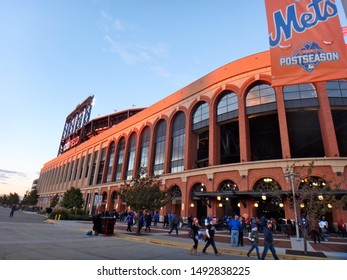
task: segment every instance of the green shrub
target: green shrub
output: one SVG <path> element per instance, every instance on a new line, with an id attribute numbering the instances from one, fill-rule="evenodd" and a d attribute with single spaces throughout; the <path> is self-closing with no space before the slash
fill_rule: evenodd
<path id="1" fill-rule="evenodd" d="M 82 210 L 84 209 L 79 209 L 76 211 L 77 215 L 76 213 L 75 215 L 75 210 L 59 209 L 55 209 L 57 210 L 53 210 L 53 211 L 49 217 L 51 219 L 59 219 L 59 214 L 60 216 L 60 220 L 79 220 L 88 221 L 93 219 L 87 214 Z"/>

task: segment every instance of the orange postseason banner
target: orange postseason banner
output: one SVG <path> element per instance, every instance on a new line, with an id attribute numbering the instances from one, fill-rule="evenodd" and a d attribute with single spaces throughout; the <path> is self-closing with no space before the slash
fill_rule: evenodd
<path id="1" fill-rule="evenodd" d="M 347 78 L 347 52 L 338 15 L 337 7 L 334 0 L 265 0 L 269 34 L 272 80 L 272 86 L 278 86 L 313 82 L 317 81 L 343 79 Z"/>

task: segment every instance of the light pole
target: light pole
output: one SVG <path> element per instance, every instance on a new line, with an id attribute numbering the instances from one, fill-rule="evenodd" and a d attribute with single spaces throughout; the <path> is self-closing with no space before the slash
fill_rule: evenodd
<path id="1" fill-rule="evenodd" d="M 296 237 L 298 241 L 300 239 L 299 234 L 297 210 L 296 200 L 295 195 L 294 184 L 294 180 L 297 178 L 299 178 L 299 175 L 298 174 L 293 172 L 294 171 L 287 171 L 285 174 L 286 181 L 291 183 L 291 187 L 293 198 L 293 204 L 295 219 L 295 221 Z"/>

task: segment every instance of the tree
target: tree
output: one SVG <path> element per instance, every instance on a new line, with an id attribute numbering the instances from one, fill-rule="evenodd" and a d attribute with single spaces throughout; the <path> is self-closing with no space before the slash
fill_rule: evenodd
<path id="1" fill-rule="evenodd" d="M 51 198 L 50 205 L 50 207 L 53 208 L 59 203 L 59 196 L 60 195 L 56 194 Z"/>
<path id="2" fill-rule="evenodd" d="M 12 206 L 14 204 L 18 204 L 20 199 L 19 200 L 19 195 L 16 193 L 10 193 L 10 195 L 8 197 L 8 204 Z"/>
<path id="3" fill-rule="evenodd" d="M 67 190 L 64 194 L 63 200 L 61 202 L 61 206 L 67 209 L 75 209 L 76 213 L 77 211 L 77 209 L 82 208 L 83 204 L 84 204 L 83 195 L 80 190 L 79 188 L 71 187 L 71 188 Z"/>
<path id="4" fill-rule="evenodd" d="M 145 170 L 141 169 L 137 176 L 130 181 L 124 183 L 120 190 L 120 198 L 128 204 L 133 210 L 138 211 L 145 210 L 153 211 L 159 209 L 167 204 L 170 200 L 170 196 L 168 191 L 160 189 L 161 181 L 158 175 L 152 176 L 147 176 Z"/>
<path id="5" fill-rule="evenodd" d="M 302 179 L 298 188 L 295 194 L 296 206 L 300 206 L 301 213 L 296 213 L 305 219 L 307 223 L 303 224 L 303 220 L 298 217 L 296 217 L 299 222 L 303 238 L 304 238 L 304 253 L 307 254 L 307 239 L 308 235 L 311 231 L 316 223 L 333 208 L 338 209 L 347 205 L 347 196 L 340 192 L 340 188 L 339 184 L 334 184 L 333 180 L 325 180 L 324 178 L 313 176 L 314 162 L 311 162 L 308 167 L 304 166 L 301 168 L 307 168 L 307 173 L 306 177 Z M 291 167 L 287 167 L 287 170 L 291 170 L 292 173 L 296 165 L 293 164 Z M 293 196 L 289 196 L 292 200 L 293 203 Z"/>
<path id="6" fill-rule="evenodd" d="M 8 199 L 9 199 L 8 195 L 4 194 L 6 195 L 2 195 L 0 198 L 0 205 L 7 205 L 8 203 Z"/>
<path id="7" fill-rule="evenodd" d="M 37 193 L 37 190 L 28 191 L 30 190 L 28 190 L 24 196 L 22 202 L 22 204 L 27 205 L 36 205 L 38 201 L 38 197 L 39 197 Z"/>

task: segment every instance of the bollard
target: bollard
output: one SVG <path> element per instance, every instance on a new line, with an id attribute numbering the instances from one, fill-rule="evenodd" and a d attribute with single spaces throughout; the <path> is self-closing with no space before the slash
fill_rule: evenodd
<path id="1" fill-rule="evenodd" d="M 61 215 L 60 213 L 58 216 L 58 220 L 60 221 Z"/>

